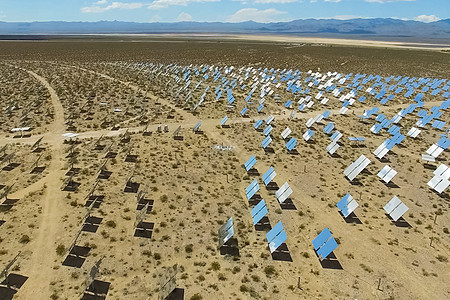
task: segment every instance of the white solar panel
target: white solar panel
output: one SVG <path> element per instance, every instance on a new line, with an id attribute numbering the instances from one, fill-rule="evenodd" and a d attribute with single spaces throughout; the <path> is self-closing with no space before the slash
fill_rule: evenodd
<path id="1" fill-rule="evenodd" d="M 392 179 L 397 173 L 397 171 L 393 170 L 390 166 L 386 165 L 378 174 L 378 178 L 379 176 L 385 183 L 389 183 Z"/>
<path id="2" fill-rule="evenodd" d="M 366 157 L 363 155 L 362 155 L 344 171 L 344 175 L 351 181 L 365 168 L 370 164 L 370 160 Z"/>
<path id="3" fill-rule="evenodd" d="M 396 221 L 408 210 L 408 208 L 404 203 L 400 203 L 391 213 L 390 215 L 393 220 Z"/>
<path id="4" fill-rule="evenodd" d="M 433 156 L 425 154 L 422 154 L 422 160 L 426 161 L 435 162 L 435 158 Z"/>
<path id="5" fill-rule="evenodd" d="M 290 128 L 288 126 L 282 133 L 281 135 L 283 139 L 286 139 L 291 133 L 292 132 Z"/>
<path id="6" fill-rule="evenodd" d="M 449 187 L 450 183 L 450 181 L 447 179 L 443 179 L 434 189 L 439 193 L 441 193 L 446 189 Z"/>

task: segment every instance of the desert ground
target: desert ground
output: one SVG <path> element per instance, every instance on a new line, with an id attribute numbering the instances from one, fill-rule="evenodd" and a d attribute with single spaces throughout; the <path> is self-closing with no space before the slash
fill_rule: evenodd
<path id="1" fill-rule="evenodd" d="M 423 161 L 421 155 L 441 139 L 448 136 L 450 65 L 449 52 L 398 47 L 370 46 L 362 42 L 350 45 L 300 41 L 257 39 L 193 39 L 170 36 L 134 41 L 135 37 L 71 38 L 40 41 L 0 41 L 0 156 L 1 160 L 0 263 L 1 270 L 0 299 L 158 299 L 173 282 L 166 277 L 175 273 L 176 288 L 168 299 L 450 299 L 449 274 L 450 238 L 449 223 L 450 188 L 439 194 L 428 185 L 439 165 L 450 165 L 449 149 L 440 153 L 435 162 Z M 379 160 L 373 153 L 386 139 L 393 137 L 386 127 L 376 134 L 371 131 L 380 114 L 390 119 L 418 102 L 422 103 L 395 124 L 406 138 Z M 327 259 L 320 260 L 311 242 L 324 228 L 329 228 L 338 245 Z M 281 220 L 287 236 L 283 250 L 271 253 L 265 234 Z M 409 209 L 399 221 L 393 221 L 382 208 L 396 195 Z M 343 171 L 362 154 L 371 160 L 370 164 L 351 182 Z M 336 205 L 347 192 L 360 204 L 349 218 L 344 218 Z M 253 225 L 251 209 L 263 198 L 268 209 L 266 226 Z M 335 156 L 326 151 L 332 139 L 323 130 L 330 121 L 342 135 Z M 225 247 L 219 248 L 219 229 L 232 216 L 235 232 Z M 275 191 L 287 181 L 292 190 L 288 205 L 278 202 Z M 376 175 L 387 164 L 399 173 L 387 185 Z M 273 115 L 270 147 L 262 148 L 267 119 Z M 420 111 L 441 113 L 430 123 L 419 127 Z M 261 177 L 273 165 L 277 175 L 267 188 Z M 256 179 L 261 189 L 247 200 L 246 187 Z M 258 160 L 249 173 L 243 166 L 252 155 Z M 286 142 L 293 137 L 298 141 L 293 152 L 286 149 Z M 307 126 L 307 122 L 326 111 L 331 115 Z M 422 130 L 416 139 L 406 135 L 413 126 Z M 359 117 L 376 106 L 380 110 L 366 118 Z M 301 136 L 309 129 L 315 133 L 309 142 Z M 348 137 L 365 137 L 364 143 L 355 144 Z M 280 135 L 288 126 L 292 132 L 285 141 Z M 431 126 L 436 120 L 447 123 L 440 129 Z M 394 96 L 385 105 L 379 102 L 390 94 Z M 296 92 L 288 89 L 294 85 L 303 89 Z M 264 122 L 257 131 L 254 125 L 260 120 Z M 376 96 L 382 89 L 387 91 L 386 96 Z M 314 102 L 300 110 L 298 105 Z M 98 272 L 91 271 L 99 261 Z M 415 92 L 405 97 L 407 89 Z M 229 120 L 221 127 L 224 116 Z"/>

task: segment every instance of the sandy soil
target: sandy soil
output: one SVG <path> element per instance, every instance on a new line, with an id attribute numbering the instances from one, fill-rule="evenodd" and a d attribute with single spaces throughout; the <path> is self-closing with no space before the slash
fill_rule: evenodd
<path id="1" fill-rule="evenodd" d="M 236 95 L 239 105 L 232 111 L 227 111 L 224 99 L 216 103 L 211 98 L 194 114 L 178 104 L 170 91 L 164 92 L 166 77 L 150 79 L 148 74 L 133 74 L 125 67 L 114 63 L 54 62 L 8 60 L 9 64 L 18 66 L 47 90 L 54 117 L 49 125 L 29 138 L 17 139 L 5 133 L 0 136 L 0 147 L 7 144 L 25 167 L 32 164 L 31 146 L 42 136 L 45 153 L 52 159 L 42 161 L 46 171 L 31 179 L 20 167 L 8 173 L 0 173 L 0 184 L 15 184 L 11 199 L 19 199 L 11 209 L 0 214 L 0 219 L 6 221 L 0 228 L 0 263 L 5 266 L 21 249 L 21 254 L 11 272 L 29 277 L 13 299 L 81 299 L 88 272 L 98 259 L 104 258 L 97 279 L 111 283 L 107 299 L 157 299 L 160 277 L 166 268 L 176 264 L 181 267 L 176 282 L 185 292 L 185 299 L 389 299 L 445 299 L 450 297 L 450 290 L 446 285 L 449 272 L 448 261 L 450 247 L 448 191 L 441 196 L 433 192 L 426 185 L 433 172 L 422 164 L 420 156 L 443 133 L 428 126 L 417 139 L 407 138 L 401 147 L 396 147 L 387 156 L 388 162 L 380 162 L 371 154 L 389 135 L 384 131 L 378 136 L 368 131 L 375 122 L 374 117 L 362 123 L 356 116 L 378 104 L 372 97 L 363 104 L 356 102 L 347 116 L 339 115 L 339 99 L 331 98 L 327 106 L 318 105 L 290 119 L 290 111 L 269 99 L 266 111 L 259 115 L 253 107 L 248 118 L 239 117 L 244 93 Z M 116 121 L 121 124 L 120 130 L 88 127 L 81 117 L 76 116 L 78 141 L 73 150 L 77 153 L 74 165 L 80 172 L 72 178 L 81 185 L 74 192 L 63 191 L 70 165 L 71 145 L 60 135 L 67 131 L 67 110 L 71 103 L 83 103 L 79 100 L 89 89 L 76 88 L 76 76 L 85 76 L 87 85 L 94 89 L 102 87 L 97 97 L 114 97 L 117 102 L 127 106 L 128 100 L 123 94 L 132 94 L 147 113 L 149 137 L 141 134 L 145 126 L 136 120 L 139 110 Z M 282 220 L 288 237 L 286 242 L 292 261 L 272 260 L 263 231 L 255 231 L 244 189 L 255 177 L 261 182 L 260 196 L 267 201 L 271 226 Z M 81 268 L 62 266 L 69 248 L 82 227 L 87 197 L 97 180 L 99 169 L 103 164 L 111 177 L 99 181 L 93 194 L 105 196 L 100 206 L 92 210 L 91 215 L 102 219 L 96 233 L 82 232 L 75 244 L 91 248 Z M 256 167 L 261 175 L 272 165 L 278 174 L 274 181 L 280 186 L 287 180 L 294 191 L 292 198 L 295 210 L 282 209 L 271 190 L 266 189 L 258 176 L 248 175 L 242 166 L 252 154 L 259 160 Z M 151 239 L 135 237 L 136 194 L 123 192 L 130 174 L 141 190 L 148 189 L 147 198 L 154 201 L 152 210 L 143 219 L 155 225 Z M 310 242 L 325 227 L 329 227 L 340 246 L 334 251 L 340 268 L 328 268 L 320 263 Z M 240 257 L 222 256 L 217 248 L 217 229 L 232 215 L 235 221 L 235 236 L 239 244 Z M 352 185 L 344 177 L 343 170 L 362 153 L 372 159 L 368 171 L 358 176 L 361 185 Z M 387 218 L 382 208 L 395 194 L 409 207 L 402 225 L 395 224 Z M 266 153 L 260 146 L 264 135 L 253 128 L 253 122 L 275 115 L 272 146 L 274 153 Z M 358 221 L 346 222 L 334 205 L 348 192 L 361 204 L 355 213 Z M 338 157 L 330 157 L 325 149 L 331 140 L 322 130 L 331 120 L 344 135 Z M 305 122 L 326 109 L 332 113 L 329 119 L 313 126 L 315 134 L 311 143 L 304 142 L 301 136 L 306 130 Z M 288 154 L 280 134 L 288 126 L 298 140 L 297 155 Z M 387 163 L 398 172 L 392 187 L 384 185 L 375 174 Z M 411 100 L 399 98 L 379 111 L 390 118 L 411 104 Z M 439 105 L 443 99 L 426 94 L 424 110 Z M 367 141 L 363 147 L 356 147 L 347 140 L 348 136 L 365 136 Z M 402 132 L 411 127 L 419 118 L 414 114 L 402 120 Z M 217 126 L 225 113 L 230 115 L 229 128 Z M 182 140 L 175 140 L 172 133 L 181 125 Z M 169 125 L 169 133 L 157 133 L 159 124 Z M 217 151 L 216 145 L 233 146 L 233 151 Z M 449 151 L 440 155 L 440 163 L 449 163 Z M 200 119 L 202 135 L 191 130 Z M 164 107 L 162 116 L 153 115 L 156 106 Z M 136 155 L 136 162 L 126 162 L 128 155 Z M 174 111 L 175 119 L 167 119 L 165 114 Z M 107 152 L 117 152 L 114 158 L 106 159 Z M 447 110 L 440 119 L 450 121 Z M 97 144 L 104 145 L 103 149 L 95 150 Z M 300 276 L 302 289 L 296 287 Z"/>

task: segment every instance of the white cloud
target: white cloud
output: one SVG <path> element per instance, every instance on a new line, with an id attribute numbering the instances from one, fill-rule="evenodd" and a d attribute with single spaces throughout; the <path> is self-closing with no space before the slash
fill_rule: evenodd
<path id="1" fill-rule="evenodd" d="M 282 21 L 281 17 L 287 13 L 282 11 L 271 8 L 264 10 L 259 10 L 255 8 L 245 8 L 238 11 L 227 19 L 227 21 L 235 23 L 247 21 L 253 21 L 263 23 Z"/>
<path id="2" fill-rule="evenodd" d="M 178 15 L 177 20 L 182 22 L 185 21 L 192 21 L 192 19 L 193 19 L 191 15 L 185 12 L 183 12 Z"/>
<path id="3" fill-rule="evenodd" d="M 299 2 L 303 2 L 303 0 L 250 0 L 233 0 L 231 1 L 240 2 L 245 5 L 250 3 L 259 4 L 281 4 Z"/>
<path id="4" fill-rule="evenodd" d="M 270 4 L 275 3 L 282 4 L 287 3 L 300 2 L 297 0 L 255 0 L 254 3 L 265 4 Z"/>
<path id="5" fill-rule="evenodd" d="M 365 0 L 366 2 L 377 3 L 383 3 L 398 2 L 409 1 L 407 2 L 415 1 L 417 0 Z"/>
<path id="6" fill-rule="evenodd" d="M 145 5 L 142 3 L 137 3 L 139 2 L 133 3 L 113 2 L 109 5 L 105 6 L 101 6 L 102 4 L 106 4 L 107 1 L 101 0 L 97 2 L 90 6 L 82 7 L 81 10 L 84 13 L 99 13 L 115 9 L 121 9 L 126 10 L 137 9 L 142 7 Z"/>
<path id="7" fill-rule="evenodd" d="M 162 20 L 161 16 L 160 16 L 157 14 L 153 16 L 150 20 L 150 22 L 160 22 Z"/>
<path id="8" fill-rule="evenodd" d="M 426 23 L 435 22 L 441 20 L 440 18 L 435 15 L 421 15 L 419 16 L 414 18 L 413 20 Z"/>
<path id="9" fill-rule="evenodd" d="M 218 2 L 221 0 L 153 0 L 148 6 L 149 9 L 159 9 L 166 8 L 170 6 L 176 6 L 174 5 L 181 6 L 186 6 L 191 3 L 195 3 L 214 2 Z"/>
<path id="10" fill-rule="evenodd" d="M 330 19 L 343 20 L 358 19 L 362 19 L 367 17 L 357 16 L 359 15 L 337 15 L 335 16 Z"/>

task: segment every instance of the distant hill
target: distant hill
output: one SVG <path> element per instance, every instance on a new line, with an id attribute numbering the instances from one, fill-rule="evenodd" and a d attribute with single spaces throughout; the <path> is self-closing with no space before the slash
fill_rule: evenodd
<path id="1" fill-rule="evenodd" d="M 244 34 L 274 34 L 297 35 L 344 35 L 349 37 L 356 35 L 371 39 L 390 39 L 394 37 L 401 37 L 421 40 L 425 39 L 450 40 L 450 19 L 429 23 L 424 23 L 416 21 L 407 21 L 385 18 L 376 19 L 353 19 L 347 20 L 325 19 L 312 19 L 296 20 L 288 22 L 268 23 L 245 22 L 239 23 L 203 22 L 155 23 L 145 23 L 110 21 L 88 22 L 0 22 L 0 35 L 26 35 L 53 34 L 57 35 L 72 34 L 140 34 L 163 33 L 201 33 Z"/>

